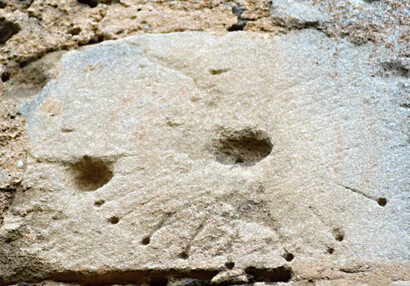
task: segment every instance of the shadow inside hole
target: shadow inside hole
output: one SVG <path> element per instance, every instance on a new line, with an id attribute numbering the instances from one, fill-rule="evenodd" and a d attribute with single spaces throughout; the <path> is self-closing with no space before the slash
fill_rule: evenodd
<path id="1" fill-rule="evenodd" d="M 381 197 L 377 199 L 377 203 L 381 206 L 384 207 L 387 203 L 387 199 L 382 197 Z"/>
<path id="2" fill-rule="evenodd" d="M 106 202 L 103 200 L 98 200 L 94 202 L 94 205 L 97 207 L 103 206 L 102 205 Z"/>
<path id="3" fill-rule="evenodd" d="M 293 275 L 293 272 L 291 268 L 286 266 L 280 266 L 282 267 L 274 268 L 264 268 L 248 267 L 245 269 L 245 273 L 252 276 L 256 283 L 257 282 L 289 282 Z"/>
<path id="4" fill-rule="evenodd" d="M 294 255 L 292 253 L 288 252 L 286 252 L 283 256 L 283 257 L 287 262 L 291 262 L 294 258 Z"/>
<path id="5" fill-rule="evenodd" d="M 210 75 L 218 75 L 229 71 L 230 70 L 226 68 L 224 69 L 211 69 L 208 71 L 212 74 Z"/>
<path id="6" fill-rule="evenodd" d="M 327 251 L 329 254 L 333 254 L 335 250 L 334 248 L 330 247 L 328 247 Z"/>
<path id="7" fill-rule="evenodd" d="M 113 178 L 113 174 L 108 163 L 98 159 L 94 159 L 87 156 L 83 156 L 85 157 L 79 161 L 71 166 L 71 168 L 74 174 L 74 181 L 77 188 L 82 191 L 92 191 L 96 190 L 100 188 L 106 184 Z"/>
<path id="8" fill-rule="evenodd" d="M 265 132 L 251 129 L 245 129 L 237 131 L 226 131 L 221 133 L 218 139 L 213 140 L 212 146 L 212 150 L 217 161 L 224 164 L 238 164 L 244 166 L 251 166 L 262 160 L 271 153 L 273 146 L 268 135 Z"/>
<path id="9" fill-rule="evenodd" d="M 96 7 L 98 4 L 98 0 L 76 0 L 80 3 L 85 4 L 92 8 Z"/>
<path id="10" fill-rule="evenodd" d="M 181 252 L 178 256 L 179 258 L 184 259 L 188 259 L 189 257 L 188 253 L 185 251 Z"/>
<path id="11" fill-rule="evenodd" d="M 0 46 L 2 46 L 14 35 L 20 31 L 20 27 L 18 24 L 8 21 L 3 17 L 0 17 Z"/>
<path id="12" fill-rule="evenodd" d="M 339 228 L 335 228 L 334 230 L 333 228 L 333 232 L 332 230 L 335 240 L 336 240 L 340 242 L 342 242 L 344 239 L 344 235 L 343 231 Z"/>
<path id="13" fill-rule="evenodd" d="M 226 264 L 225 262 L 225 267 L 230 270 L 234 268 L 235 267 L 235 263 L 233 262 L 227 262 Z"/>
<path id="14" fill-rule="evenodd" d="M 150 237 L 148 236 L 146 237 L 144 237 L 141 242 L 143 245 L 149 245 L 150 243 Z"/>
<path id="15" fill-rule="evenodd" d="M 108 221 L 112 224 L 118 224 L 120 220 L 119 217 L 115 216 L 113 216 L 109 218 Z"/>

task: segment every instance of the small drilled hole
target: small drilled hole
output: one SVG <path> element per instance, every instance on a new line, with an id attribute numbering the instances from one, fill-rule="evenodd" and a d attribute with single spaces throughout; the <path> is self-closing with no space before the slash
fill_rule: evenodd
<path id="1" fill-rule="evenodd" d="M 182 252 L 177 256 L 180 258 L 184 259 L 188 259 L 189 256 L 187 252 L 184 251 Z"/>
<path id="2" fill-rule="evenodd" d="M 335 228 L 334 230 L 333 228 L 333 232 L 335 240 L 336 240 L 340 242 L 344 240 L 344 234 L 342 230 L 338 228 Z"/>
<path id="3" fill-rule="evenodd" d="M 225 267 L 228 269 L 233 269 L 235 267 L 235 263 L 233 262 L 227 262 L 226 264 L 225 262 Z"/>
<path id="4" fill-rule="evenodd" d="M 327 249 L 327 251 L 329 254 L 333 254 L 334 252 L 334 248 L 330 247 Z"/>
<path id="5" fill-rule="evenodd" d="M 120 221 L 119 217 L 115 216 L 113 216 L 109 218 L 109 222 L 112 224 L 116 224 Z"/>
<path id="6" fill-rule="evenodd" d="M 377 203 L 381 206 L 384 207 L 387 203 L 387 199 L 382 197 L 381 197 L 377 199 Z"/>
<path id="7" fill-rule="evenodd" d="M 144 237 L 141 242 L 143 245 L 147 245 L 150 244 L 150 237 Z"/>
<path id="8" fill-rule="evenodd" d="M 94 202 L 94 205 L 97 207 L 103 206 L 102 205 L 106 202 L 103 200 L 98 200 Z"/>
<path id="9" fill-rule="evenodd" d="M 292 253 L 288 252 L 286 252 L 284 256 L 283 256 L 285 260 L 289 262 L 293 260 L 294 259 L 294 255 Z"/>

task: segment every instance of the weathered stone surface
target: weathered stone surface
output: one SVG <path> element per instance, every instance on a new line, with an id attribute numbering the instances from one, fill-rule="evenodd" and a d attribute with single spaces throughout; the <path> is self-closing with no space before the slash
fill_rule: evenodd
<path id="1" fill-rule="evenodd" d="M 375 272 L 375 264 L 391 265 L 382 283 L 410 279 L 405 272 L 409 259 L 409 222 L 408 110 L 409 79 L 407 62 L 394 62 L 390 49 L 382 45 L 369 44 L 358 47 L 347 40 L 333 41 L 317 30 L 302 31 L 274 37 L 249 33 L 230 33 L 222 37 L 201 33 L 182 33 L 162 35 L 142 35 L 65 53 L 58 65 L 59 75 L 45 86 L 40 95 L 21 108 L 27 119 L 27 132 L 30 138 L 24 183 L 26 190 L 18 192 L 0 227 L 0 275 L 2 283 L 49 278 L 58 281 L 88 283 L 143 283 L 147 277 L 160 285 L 167 276 L 197 279 L 235 282 L 229 273 L 239 273 L 241 282 L 261 282 L 337 278 L 353 273 Z"/>

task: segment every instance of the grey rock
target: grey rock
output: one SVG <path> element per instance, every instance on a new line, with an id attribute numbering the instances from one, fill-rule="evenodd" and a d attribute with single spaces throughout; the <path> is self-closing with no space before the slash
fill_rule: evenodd
<path id="1" fill-rule="evenodd" d="M 0 246 L 8 259 L 14 255 L 36 261 L 37 277 L 85 283 L 83 279 L 102 273 L 116 277 L 115 271 L 135 271 L 181 269 L 216 271 L 232 260 L 236 268 L 248 270 L 264 281 L 282 281 L 298 267 L 320 261 L 333 268 L 344 268 L 353 261 L 376 263 L 409 263 L 409 148 L 407 119 L 410 110 L 402 105 L 407 99 L 402 87 L 409 83 L 408 74 L 381 73 L 385 64 L 395 55 L 383 45 L 369 44 L 358 47 L 346 40 L 332 40 L 314 29 L 302 31 L 274 37 L 240 32 L 220 36 L 191 32 L 161 35 L 143 35 L 108 42 L 66 53 L 59 62 L 60 74 L 46 86 L 36 98 L 22 107 L 30 140 L 24 182 L 27 190 L 16 195 L 0 229 L 0 238 L 6 239 L 13 234 L 16 239 Z M 5 283 L 14 281 L 19 264 L 0 265 L 0 275 Z M 291 263 L 284 258 L 293 255 Z"/>

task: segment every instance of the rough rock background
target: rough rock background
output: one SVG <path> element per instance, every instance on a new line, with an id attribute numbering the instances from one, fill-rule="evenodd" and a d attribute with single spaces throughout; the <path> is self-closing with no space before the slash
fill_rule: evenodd
<path id="1" fill-rule="evenodd" d="M 358 52 L 369 47 L 383 48 L 383 54 L 369 53 L 369 58 L 373 59 L 374 76 L 385 79 L 389 84 L 400 112 L 408 113 L 409 101 L 408 79 L 409 75 L 409 4 L 405 1 L 314 1 L 280 0 L 271 2 L 265 1 L 64 1 L 26 1 L 12 0 L 0 2 L 0 54 L 1 94 L 0 167 L 0 220 L 3 225 L 4 212 L 8 211 L 14 198 L 18 204 L 18 194 L 23 194 L 33 187 L 22 179 L 26 170 L 28 137 L 25 133 L 25 119 L 22 115 L 20 106 L 41 92 L 42 88 L 62 71 L 55 65 L 67 50 L 104 41 L 142 33 L 166 33 L 186 31 L 204 31 L 219 35 L 242 30 L 264 33 L 272 37 L 287 34 L 298 34 L 307 30 L 318 31 L 336 43 L 350 43 Z M 348 267 L 332 266 L 332 261 L 321 261 L 316 260 L 308 265 L 294 261 L 292 267 L 302 284 L 311 280 L 320 285 L 322 280 L 330 280 L 336 283 L 362 283 L 386 284 L 396 280 L 408 280 L 405 264 L 374 262 L 369 265 L 360 260 Z M 41 279 L 50 267 L 37 260 L 36 256 L 30 257 L 12 248 L 7 252 L 4 248 L 0 254 L 0 262 L 4 265 L 19 266 L 12 281 L 31 280 L 37 276 Z M 407 152 L 399 156 L 404 171 L 409 140 L 396 146 Z M 4 238 L 4 243 L 11 244 L 14 240 L 21 241 L 21 232 L 11 236 L 9 232 Z M 404 135 L 408 134 L 408 119 L 404 116 L 398 127 Z M 408 173 L 403 173 L 403 192 L 408 192 Z M 343 52 L 335 49 L 335 57 L 342 61 L 347 59 Z M 195 277 L 216 275 L 213 271 L 199 274 Z M 102 281 L 121 281 L 106 277 L 101 277 Z M 224 68 L 214 70 L 215 74 L 224 73 Z M 409 210 L 407 201 L 403 210 Z M 68 281 L 63 277 L 54 277 L 61 280 Z M 120 273 L 112 273 L 113 278 Z M 141 273 L 147 277 L 152 274 Z M 286 257 L 287 252 L 280 254 Z"/>

